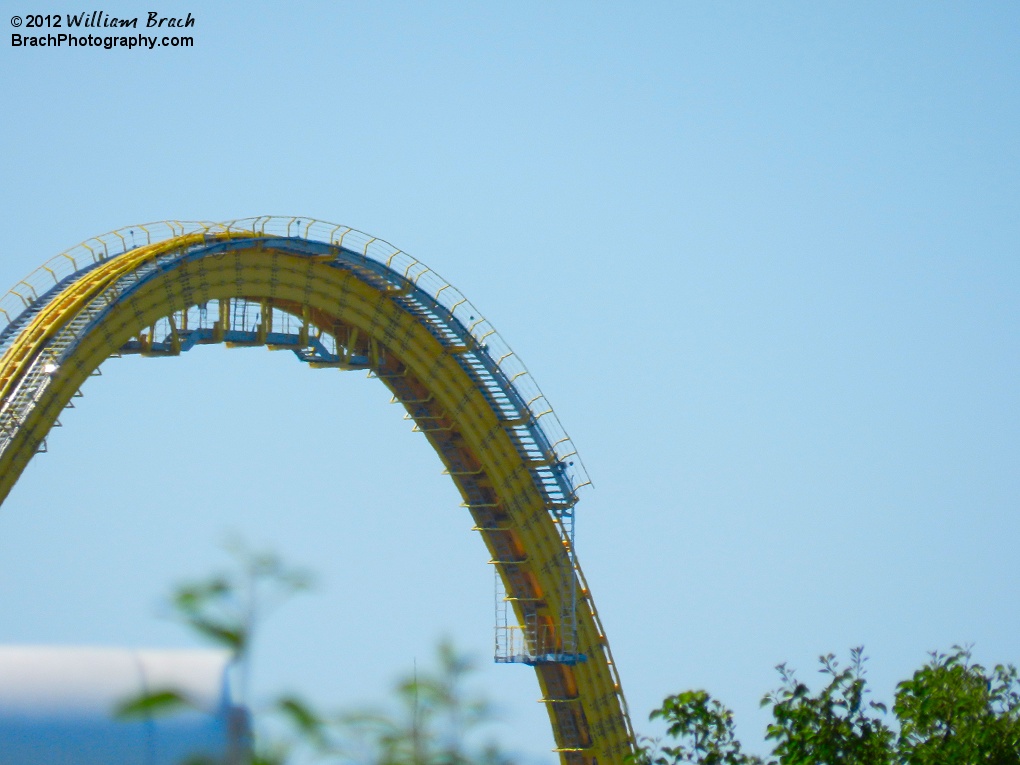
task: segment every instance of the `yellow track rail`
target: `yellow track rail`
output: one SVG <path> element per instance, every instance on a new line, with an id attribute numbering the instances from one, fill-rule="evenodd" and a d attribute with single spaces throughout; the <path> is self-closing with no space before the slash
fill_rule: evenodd
<path id="1" fill-rule="evenodd" d="M 92 372 L 126 343 L 166 316 L 215 300 L 226 306 L 233 299 L 257 301 L 268 310 L 284 311 L 349 342 L 370 359 L 371 369 L 403 403 L 442 460 L 460 490 L 513 602 L 538 602 L 540 619 L 561 613 L 565 542 L 525 460 L 507 432 L 507 425 L 455 356 L 461 349 L 446 346 L 396 300 L 393 291 L 374 286 L 350 271 L 330 266 L 327 258 L 292 254 L 256 226 L 245 229 L 209 229 L 146 245 L 104 260 L 53 296 L 12 341 L 0 360 L 0 419 L 25 377 L 45 362 L 47 379 L 31 406 L 24 409 L 0 458 L 0 501 L 5 498 L 64 407 Z M 621 763 L 633 747 L 633 734 L 619 680 L 595 606 L 579 567 L 575 568 L 580 597 L 577 617 L 578 649 L 588 660 L 574 665 L 552 662 L 534 665 L 563 764 Z M 105 306 L 101 321 L 83 333 L 57 365 L 47 355 L 51 341 L 91 302 L 108 292 L 120 279 L 160 257 L 231 239 L 252 239 L 229 253 L 178 259 Z M 430 271 L 415 261 L 403 273 L 415 282 Z M 479 491 L 490 501 L 478 502 Z"/>

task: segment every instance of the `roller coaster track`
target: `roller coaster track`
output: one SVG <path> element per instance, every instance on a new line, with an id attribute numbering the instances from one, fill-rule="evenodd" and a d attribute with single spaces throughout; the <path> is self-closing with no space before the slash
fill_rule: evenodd
<path id="1" fill-rule="evenodd" d="M 589 482 L 582 464 L 552 409 L 520 360 L 466 298 L 421 262 L 383 241 L 349 228 L 301 218 L 260 217 L 223 223 L 165 222 L 122 229 L 87 241 L 47 262 L 0 299 L 0 502 L 5 499 L 30 459 L 46 447 L 46 435 L 90 375 L 109 357 L 124 354 L 175 356 L 203 343 L 288 349 L 312 367 L 364 370 L 384 383 L 440 456 L 492 558 L 502 599 L 512 617 L 497 626 L 496 659 L 529 663 L 535 669 L 562 763 L 569 765 L 621 763 L 634 746 L 634 736 L 612 653 L 574 550 L 574 511 L 578 490 Z"/>

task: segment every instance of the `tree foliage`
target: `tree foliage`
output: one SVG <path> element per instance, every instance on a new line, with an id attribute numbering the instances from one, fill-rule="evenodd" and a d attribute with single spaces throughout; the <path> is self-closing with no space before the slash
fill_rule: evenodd
<path id="1" fill-rule="evenodd" d="M 901 725 L 898 747 L 899 760 L 910 765 L 933 765 L 950 762 L 988 763 L 994 765 L 1014 765 L 1020 762 L 1020 685 L 1017 668 L 1011 665 L 999 665 L 989 672 L 983 666 L 972 662 L 969 650 L 956 647 L 948 654 L 931 653 L 929 662 L 909 679 L 899 684 L 893 709 Z"/>
<path id="2" fill-rule="evenodd" d="M 777 667 L 782 679 L 781 687 L 763 698 L 762 706 L 771 706 L 774 722 L 767 727 L 766 739 L 776 741 L 773 752 L 779 763 L 807 763 L 851 765 L 884 765 L 888 762 L 893 733 L 877 715 L 886 713 L 886 707 L 880 703 L 866 700 L 867 691 L 864 676 L 862 648 L 852 649 L 849 665 L 841 669 L 833 653 L 820 657 L 821 670 L 827 679 L 825 686 L 815 695 L 784 664 Z"/>
<path id="3" fill-rule="evenodd" d="M 664 720 L 668 725 L 667 734 L 678 742 L 675 746 L 661 745 L 656 752 L 650 747 L 640 749 L 637 757 L 638 763 L 645 765 L 670 765 L 687 762 L 709 765 L 760 765 L 761 759 L 741 753 L 741 744 L 735 736 L 732 712 L 703 690 L 694 690 L 667 697 L 662 707 L 653 711 L 649 718 Z"/>
<path id="4" fill-rule="evenodd" d="M 262 703 L 253 703 L 248 694 L 252 642 L 262 621 L 280 604 L 311 586 L 312 576 L 286 564 L 275 554 L 250 550 L 240 542 L 227 546 L 234 563 L 229 570 L 177 586 L 167 601 L 171 615 L 203 639 L 229 651 L 239 676 L 241 699 L 254 709 L 256 720 L 253 765 L 285 765 L 292 762 L 349 765 L 505 765 L 511 760 L 495 745 L 476 742 L 476 730 L 491 717 L 488 703 L 467 693 L 464 686 L 472 670 L 472 664 L 446 642 L 437 647 L 436 668 L 413 672 L 399 681 L 395 690 L 396 710 L 323 711 L 310 701 L 294 694 L 281 695 Z M 123 703 L 117 711 L 124 720 L 176 713 L 193 705 L 175 688 L 157 688 Z M 216 765 L 197 761 L 186 765 Z"/>
<path id="5" fill-rule="evenodd" d="M 1020 765 L 1020 680 L 1015 666 L 999 665 L 990 671 L 972 661 L 970 650 L 956 646 L 948 653 L 931 653 L 929 661 L 897 686 L 891 722 L 887 705 L 870 700 L 865 676 L 863 648 L 852 649 L 849 663 L 842 667 L 832 653 L 819 658 L 825 682 L 815 693 L 784 664 L 777 666 L 782 684 L 763 698 L 762 705 L 771 708 L 773 720 L 766 729 L 765 740 L 773 745 L 770 758 L 745 755 L 735 735 L 732 712 L 704 691 L 689 691 L 669 697 L 650 716 L 667 722 L 667 736 L 676 743 L 645 742 L 633 757 L 637 765 L 675 765 L 679 763 L 701 763 L 705 765 L 951 765 Z"/>
<path id="6" fill-rule="evenodd" d="M 736 735 L 732 711 L 702 690 L 691 690 L 667 697 L 649 717 L 665 722 L 668 742 L 644 740 L 631 757 L 632 765 L 952 765 L 1020 765 L 1020 678 L 1014 665 L 998 665 L 990 671 L 972 660 L 971 650 L 957 646 L 947 653 L 931 653 L 929 661 L 898 685 L 890 717 L 888 705 L 870 700 L 862 648 L 852 649 L 845 667 L 830 653 L 819 658 L 823 686 L 815 692 L 784 664 L 777 666 L 781 684 L 760 702 L 773 713 L 764 740 L 773 747 L 769 757 L 747 754 Z M 489 705 L 464 691 L 471 664 L 445 643 L 439 647 L 436 670 L 415 671 L 396 686 L 397 710 L 325 713 L 298 695 L 279 696 L 255 711 L 263 722 L 252 765 L 285 765 L 296 761 L 351 765 L 504 765 L 510 759 L 494 745 L 473 745 L 471 733 L 489 718 Z M 236 563 L 232 570 L 178 586 L 168 602 L 174 616 L 201 637 L 231 651 L 240 672 L 242 697 L 246 696 L 252 638 L 266 614 L 289 597 L 310 587 L 311 577 L 269 553 L 255 553 L 236 543 L 231 549 Z M 158 688 L 121 706 L 120 713 L 125 719 L 170 714 L 188 707 L 190 701 L 173 688 Z"/>

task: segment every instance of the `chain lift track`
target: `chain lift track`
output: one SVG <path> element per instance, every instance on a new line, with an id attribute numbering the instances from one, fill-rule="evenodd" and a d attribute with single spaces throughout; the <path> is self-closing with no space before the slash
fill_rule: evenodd
<path id="1" fill-rule="evenodd" d="M 350 228 L 302 218 L 265 216 L 223 223 L 167 222 L 125 228 L 87 241 L 47 262 L 0 299 L 0 502 L 6 497 L 32 455 L 46 449 L 46 434 L 83 383 L 111 355 L 175 356 L 205 343 L 288 349 L 311 367 L 362 370 L 382 381 L 440 456 L 492 557 L 496 583 L 496 662 L 532 664 L 537 674 L 563 764 L 620 763 L 633 750 L 634 736 L 615 663 L 575 552 L 574 521 L 578 490 L 590 482 L 567 434 L 523 363 L 467 299 L 421 262 L 383 241 Z"/>

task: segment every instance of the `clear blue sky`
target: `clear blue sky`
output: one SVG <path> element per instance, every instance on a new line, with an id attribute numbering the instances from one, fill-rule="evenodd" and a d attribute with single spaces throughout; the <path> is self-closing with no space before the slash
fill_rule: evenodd
<path id="1" fill-rule="evenodd" d="M 393 242 L 455 283 L 490 318 L 533 371 L 578 446 L 596 485 L 579 506 L 578 550 L 614 649 L 637 727 L 664 694 L 704 686 L 736 710 L 741 735 L 759 741 L 765 720 L 756 705 L 784 659 L 810 677 L 818 654 L 865 644 L 880 698 L 936 648 L 973 641 L 979 660 L 1019 662 L 1020 340 L 1020 7 L 1015 3 L 335 3 L 173 4 L 160 12 L 195 15 L 195 48 L 146 51 L 11 48 L 9 35 L 0 44 L 3 251 L 0 290 L 81 239 L 126 225 L 169 218 L 219 220 L 267 213 L 311 216 L 352 226 Z M 491 665 L 492 571 L 440 463 L 376 381 L 303 367 L 286 354 L 206 347 L 177 360 L 117 359 L 106 364 L 0 510 L 0 642 L 191 645 L 191 637 L 156 615 L 159 596 L 177 579 L 213 569 L 228 529 L 321 572 L 318 592 L 286 607 L 264 633 L 258 656 L 259 688 L 295 687 L 337 706 L 383 696 L 390 681 L 445 634 L 481 660 L 481 683 L 504 708 L 504 738 L 535 763 L 555 760 L 531 670 Z M 112 1 L 95 9 L 143 19 L 150 7 Z M 17 15 L 30 9 L 7 1 L 0 24 Z M 54 1 L 47 12 L 84 9 Z"/>

